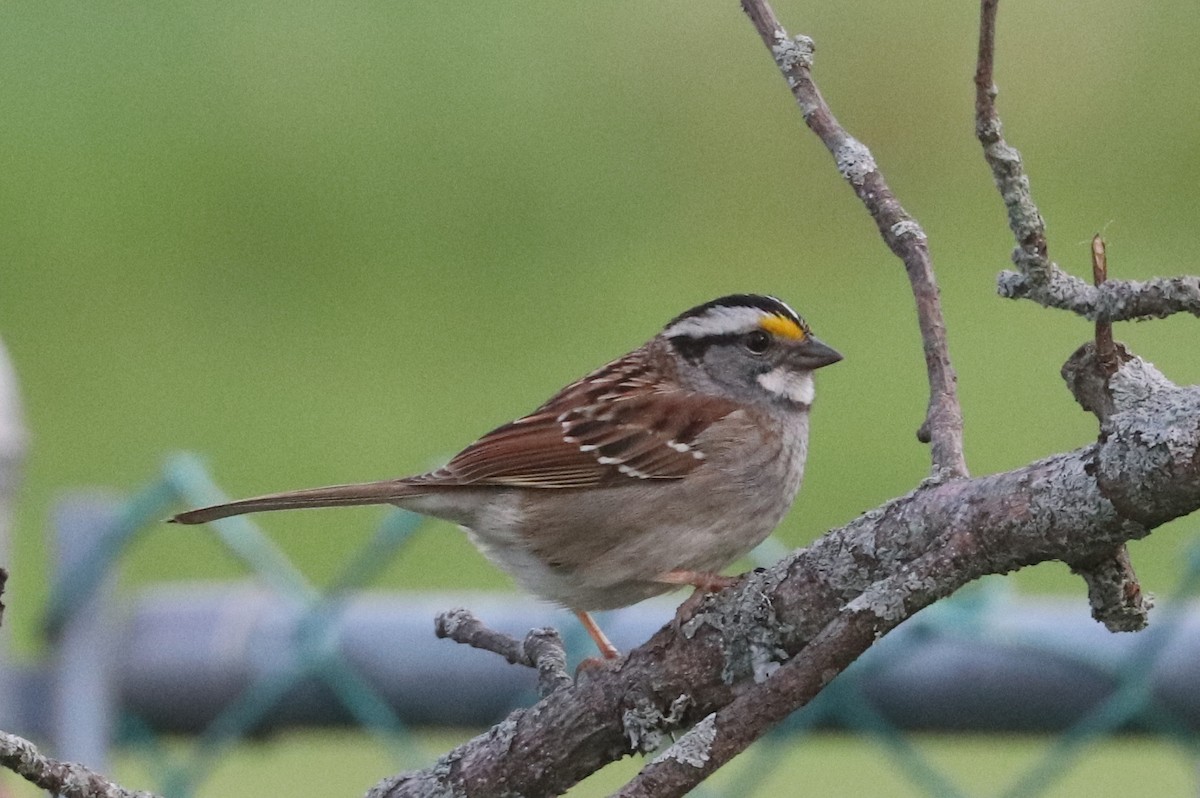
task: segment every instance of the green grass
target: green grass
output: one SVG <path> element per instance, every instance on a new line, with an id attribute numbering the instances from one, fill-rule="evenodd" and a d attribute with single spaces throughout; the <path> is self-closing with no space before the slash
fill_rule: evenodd
<path id="1" fill-rule="evenodd" d="M 888 796 L 892 798 L 918 798 L 935 794 L 903 773 L 885 749 L 870 741 L 832 732 L 803 739 L 768 740 L 719 771 L 706 785 L 721 795 L 744 798 L 800 794 L 820 796 Z M 295 733 L 267 741 L 246 743 L 227 755 L 196 794 L 201 798 L 285 795 L 360 795 L 380 779 L 400 769 L 376 742 L 352 732 Z M 1138 737 L 1121 737 L 1090 746 L 1077 762 L 1064 766 L 1044 791 L 1024 794 L 1046 798 L 1154 796 L 1158 798 L 1183 798 L 1196 794 L 1195 760 L 1166 743 Z M 911 738 L 920 752 L 963 796 L 998 796 L 1041 756 L 1048 742 L 1044 737 L 924 735 Z M 614 763 L 567 793 L 572 798 L 598 798 L 612 793 L 636 774 L 643 760 L 633 758 Z M 152 790 L 158 786 L 145 763 L 127 753 L 118 757 L 116 772 L 125 787 Z M 421 733 L 419 745 L 425 750 L 442 752 L 467 737 L 465 733 Z M 5 773 L 0 785 L 10 789 L 11 798 L 36 798 L 42 794 Z M 753 777 L 757 783 L 752 792 L 747 780 Z"/>

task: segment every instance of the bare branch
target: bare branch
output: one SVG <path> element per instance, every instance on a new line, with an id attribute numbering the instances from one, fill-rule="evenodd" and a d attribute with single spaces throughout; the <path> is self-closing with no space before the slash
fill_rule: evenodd
<path id="1" fill-rule="evenodd" d="M 0 597 L 2 599 L 8 576 L 7 570 L 0 566 Z M 0 603 L 0 625 L 2 625 L 5 606 L 2 600 Z"/>
<path id="2" fill-rule="evenodd" d="M 1181 311 L 1200 316 L 1200 278 L 1192 276 L 1154 279 L 1146 282 L 1128 281 L 1110 281 L 1094 287 L 1064 272 L 1049 259 L 1044 221 L 1033 199 L 1029 180 L 1024 171 L 1020 153 L 1004 140 L 1002 124 L 994 104 L 998 91 L 994 83 L 995 24 L 999 0 L 981 0 L 980 31 L 976 76 L 976 134 L 1008 213 L 1009 224 L 1017 243 L 1012 258 L 1019 271 L 1002 271 L 998 279 L 998 293 L 1005 298 L 1027 298 L 1046 307 L 1067 310 L 1092 320 L 1116 321 L 1165 317 Z"/>
<path id="3" fill-rule="evenodd" d="M 523 641 L 488 628 L 468 610 L 459 608 L 437 615 L 434 632 L 438 638 L 448 638 L 456 642 L 498 654 L 510 663 L 535 668 L 538 673 L 539 696 L 544 697 L 569 685 L 573 682 L 567 672 L 565 650 L 559 633 L 550 627 L 531 630 Z"/>
<path id="4" fill-rule="evenodd" d="M 925 234 L 918 222 L 906 212 L 887 184 L 869 149 L 845 130 L 831 112 L 810 74 L 815 44 L 806 36 L 790 37 L 766 0 L 742 0 L 742 7 L 773 56 L 801 110 L 806 124 L 821 140 L 833 156 L 838 169 L 865 206 L 890 250 L 903 261 L 916 304 L 930 389 L 929 407 L 917 437 L 924 442 L 932 442 L 931 457 L 935 476 L 962 477 L 968 473 L 963 452 L 962 411 L 957 397 L 956 378 L 949 354 L 938 289 Z"/>
<path id="5" fill-rule="evenodd" d="M 153 793 L 127 790 L 79 764 L 60 762 L 41 755 L 31 742 L 15 735 L 0 731 L 0 764 L 17 773 L 41 789 L 66 798 L 158 798 Z"/>

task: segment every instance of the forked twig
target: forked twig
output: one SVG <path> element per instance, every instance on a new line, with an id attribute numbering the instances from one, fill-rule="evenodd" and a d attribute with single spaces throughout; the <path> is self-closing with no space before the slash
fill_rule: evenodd
<path id="1" fill-rule="evenodd" d="M 980 31 L 976 76 L 976 134 L 1007 210 L 1009 225 L 1017 244 L 1012 256 L 1018 271 L 1002 271 L 998 278 L 998 292 L 1006 298 L 1028 298 L 1046 307 L 1067 310 L 1093 320 L 1116 321 L 1164 317 L 1181 311 L 1200 316 L 1200 277 L 1186 276 L 1138 281 L 1106 281 L 1094 286 L 1064 272 L 1049 259 L 1044 222 L 1033 199 L 1029 180 L 1025 173 L 1019 152 L 1003 138 L 1003 127 L 994 103 L 998 92 L 994 79 L 996 18 L 999 0 L 981 0 Z"/>
<path id="2" fill-rule="evenodd" d="M 436 636 L 500 655 L 510 663 L 534 668 L 538 674 L 539 695 L 543 697 L 571 684 L 572 680 L 567 672 L 565 651 L 561 638 L 556 630 L 547 627 L 531 630 L 523 641 L 501 632 L 490 629 L 469 611 L 459 608 L 438 615 L 435 624 Z"/>

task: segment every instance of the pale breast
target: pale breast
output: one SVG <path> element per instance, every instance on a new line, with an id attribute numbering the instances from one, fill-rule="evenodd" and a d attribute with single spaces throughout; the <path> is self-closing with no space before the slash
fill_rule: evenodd
<path id="1" fill-rule="evenodd" d="M 602 609 L 623 606 L 676 588 L 656 581 L 657 576 L 673 570 L 719 571 L 746 553 L 769 535 L 789 509 L 801 483 L 807 446 L 807 414 L 798 411 L 770 419 L 751 419 L 740 410 L 721 433 L 701 442 L 708 456 L 703 466 L 683 480 L 639 480 L 622 487 L 599 490 L 525 492 L 520 502 L 524 518 L 523 547 L 543 569 L 517 565 L 524 558 L 494 550 L 491 555 L 528 589 L 576 609 Z M 512 544 L 512 536 L 494 530 L 475 532 L 494 549 Z"/>

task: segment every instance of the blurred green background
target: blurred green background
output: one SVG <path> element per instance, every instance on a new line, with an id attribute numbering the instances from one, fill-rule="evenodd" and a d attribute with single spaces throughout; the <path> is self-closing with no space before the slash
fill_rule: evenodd
<path id="1" fill-rule="evenodd" d="M 806 488 L 779 535 L 796 546 L 915 485 L 928 471 L 927 451 L 913 438 L 927 400 L 920 345 L 905 274 L 802 121 L 783 82 L 736 3 L 611 0 L 600 3 L 8 3 L 0 7 L 0 260 L 0 334 L 17 366 L 33 438 L 11 560 L 9 631 L 26 654 L 36 646 L 36 620 L 47 594 L 46 514 L 59 491 L 88 484 L 129 492 L 152 478 L 167 451 L 198 450 L 231 495 L 389 477 L 427 468 L 490 428 L 530 409 L 561 385 L 645 340 L 676 312 L 725 292 L 766 291 L 788 299 L 847 360 L 821 375 Z M 1012 247 L 1002 208 L 971 132 L 977 5 L 967 2 L 818 4 L 777 1 L 784 24 L 817 40 L 816 78 L 841 121 L 870 147 L 905 206 L 925 227 L 938 271 L 966 419 L 967 456 L 974 474 L 1006 469 L 1094 440 L 1095 421 L 1076 407 L 1057 375 L 1062 361 L 1092 333 L 1086 321 L 995 296 L 994 282 Z M 1200 195 L 1200 17 L 1194 0 L 1138 4 L 1094 2 L 1009 3 L 1001 10 L 998 73 L 1006 131 L 1025 156 L 1049 230 L 1053 257 L 1073 273 L 1087 275 L 1089 236 L 1104 229 L 1114 278 L 1197 272 Z M 363 509 L 261 518 L 276 540 L 318 581 L 327 578 L 382 512 Z M 381 583 L 394 589 L 510 587 L 450 528 L 421 537 Z M 235 575 L 237 568 L 196 530 L 159 529 L 139 542 L 125 569 L 132 581 Z M 1180 383 L 1200 381 L 1194 318 L 1118 327 L 1117 335 Z M 1132 548 L 1146 588 L 1166 592 L 1193 521 L 1179 522 Z M 1012 577 L 1025 589 L 1085 593 L 1063 566 L 1042 565 Z"/>

